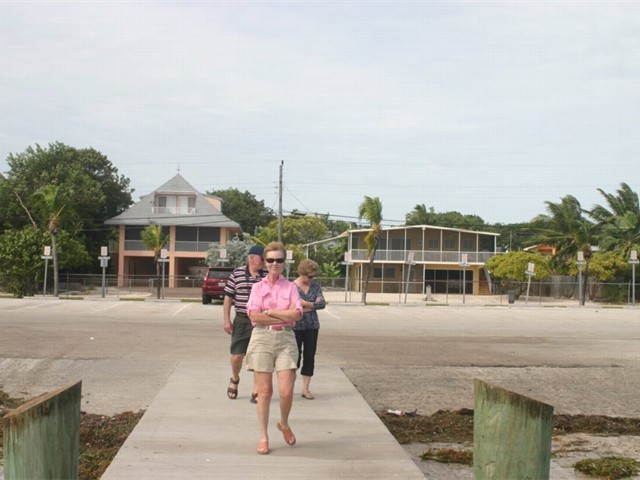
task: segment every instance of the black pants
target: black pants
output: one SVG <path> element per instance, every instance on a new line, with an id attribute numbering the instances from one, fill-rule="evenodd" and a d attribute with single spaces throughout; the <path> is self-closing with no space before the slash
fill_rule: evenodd
<path id="1" fill-rule="evenodd" d="M 295 334 L 299 352 L 297 364 L 299 369 L 302 359 L 302 364 L 301 375 L 311 377 L 314 373 L 315 356 L 317 347 L 317 344 L 319 329 L 311 329 L 309 330 L 295 330 Z"/>

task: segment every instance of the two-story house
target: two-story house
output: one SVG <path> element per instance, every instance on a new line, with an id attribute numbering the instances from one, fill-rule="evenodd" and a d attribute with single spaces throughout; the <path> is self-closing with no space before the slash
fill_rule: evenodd
<path id="1" fill-rule="evenodd" d="M 154 252 L 145 249 L 141 237 L 142 232 L 148 225 L 160 225 L 169 236 L 167 247 L 167 260 L 165 265 L 169 288 L 177 287 L 179 278 L 188 277 L 197 268 L 203 266 L 210 243 L 219 241 L 222 246 L 235 235 L 241 233 L 240 225 L 221 214 L 221 198 L 200 193 L 180 175 L 180 173 L 148 195 L 142 196 L 140 200 L 120 215 L 107 220 L 105 224 L 119 227 L 118 245 L 111 245 L 109 254 L 113 263 L 117 265 L 118 285 L 125 286 L 138 277 L 155 275 Z"/>
<path id="2" fill-rule="evenodd" d="M 373 265 L 373 270 L 370 275 L 368 291 L 380 293 L 424 293 L 428 285 L 433 293 L 451 293 L 488 294 L 491 290 L 490 276 L 484 267 L 486 260 L 497 254 L 497 233 L 483 232 L 426 225 L 404 226 L 383 228 L 381 234 Z M 349 230 L 348 249 L 350 253 L 349 282 L 350 289 L 360 292 L 369 266 L 369 260 L 365 239 L 370 229 Z"/>

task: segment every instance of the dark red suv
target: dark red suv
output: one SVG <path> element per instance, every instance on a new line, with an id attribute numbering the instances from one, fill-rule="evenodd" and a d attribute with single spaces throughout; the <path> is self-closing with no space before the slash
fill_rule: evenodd
<path id="1" fill-rule="evenodd" d="M 209 267 L 202 282 L 202 304 L 210 304 L 213 299 L 217 299 L 222 300 L 224 296 L 223 292 L 225 287 L 227 278 L 229 277 L 234 268 L 227 266 L 212 266 L 214 267 Z"/>

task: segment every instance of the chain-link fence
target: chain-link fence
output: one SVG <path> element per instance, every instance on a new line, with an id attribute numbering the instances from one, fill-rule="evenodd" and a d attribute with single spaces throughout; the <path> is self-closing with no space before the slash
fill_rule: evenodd
<path id="1" fill-rule="evenodd" d="M 73 274 L 61 273 L 59 277 L 59 295 L 67 297 L 90 294 L 94 295 L 117 296 L 140 294 L 157 296 L 159 282 L 162 296 L 180 296 L 188 298 L 200 298 L 202 277 L 198 276 L 165 276 L 160 278 L 147 275 L 133 275 L 125 276 L 92 274 Z M 510 281 L 503 284 L 493 282 L 482 294 L 513 296 L 517 299 L 525 295 L 529 298 L 578 299 L 580 280 L 574 277 L 562 276 L 556 276 L 540 281 L 522 282 Z M 474 281 L 450 280 L 411 281 L 407 282 L 385 280 L 384 282 L 373 280 L 369 281 L 368 291 L 372 293 L 393 294 L 419 294 L 472 295 L 474 291 Z M 628 304 L 640 301 L 640 287 L 632 282 L 614 282 L 602 283 L 589 279 L 586 285 L 585 301 L 618 304 Z M 326 291 L 345 291 L 345 277 L 317 277 L 316 279 Z M 28 294 L 51 295 L 53 291 L 53 278 L 48 278 L 46 286 L 42 279 L 30 281 Z M 0 286 L 5 292 L 12 278 L 0 276 Z M 362 282 L 351 287 L 351 292 L 361 292 L 363 288 Z"/>

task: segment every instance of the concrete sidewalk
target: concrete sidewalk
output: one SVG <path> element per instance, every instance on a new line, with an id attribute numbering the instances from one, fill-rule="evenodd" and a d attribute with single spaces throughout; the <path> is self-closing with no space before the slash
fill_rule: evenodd
<path id="1" fill-rule="evenodd" d="M 299 442 L 293 447 L 287 446 L 276 426 L 279 415 L 276 384 L 274 388 L 269 431 L 271 455 L 257 455 L 258 428 L 255 406 L 248 401 L 251 390 L 251 376 L 245 371 L 241 376 L 238 400 L 230 401 L 226 395 L 229 373 L 229 366 L 198 362 L 180 362 L 164 387 L 158 394 L 103 476 L 103 480 L 228 478 L 259 479 L 285 478 L 306 479 L 348 478 L 353 479 L 425 479 L 424 475 L 393 437 L 338 367 L 318 367 L 313 383 L 316 399 L 312 401 L 302 399 L 297 384 L 290 424 Z"/>

